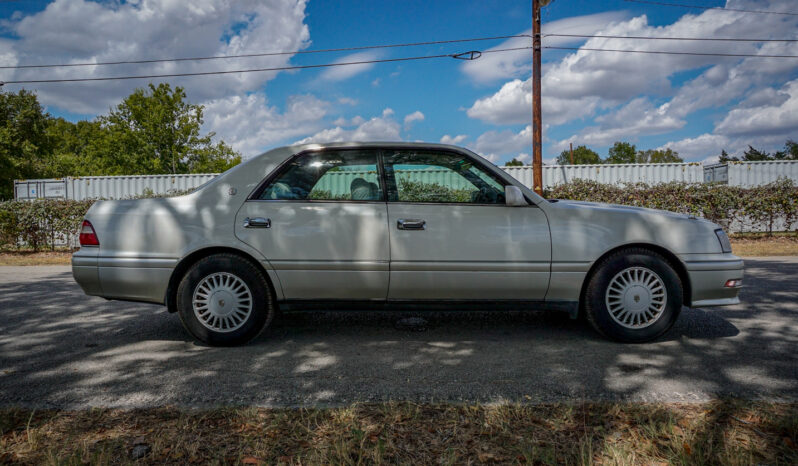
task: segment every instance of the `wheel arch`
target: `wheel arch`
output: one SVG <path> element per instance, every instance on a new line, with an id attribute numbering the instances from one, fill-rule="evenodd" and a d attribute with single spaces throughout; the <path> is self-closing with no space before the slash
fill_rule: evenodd
<path id="1" fill-rule="evenodd" d="M 618 246 L 607 251 L 594 261 L 591 265 L 583 281 L 580 292 L 580 313 L 585 301 L 585 293 L 589 282 L 601 262 L 607 257 L 620 251 L 627 249 L 645 249 L 658 254 L 662 256 L 676 272 L 682 282 L 683 300 L 683 304 L 689 306 L 691 302 L 692 293 L 690 280 L 684 263 L 673 253 L 667 249 L 661 246 L 649 243 L 631 243 Z"/>
<path id="2" fill-rule="evenodd" d="M 230 247 L 216 246 L 199 249 L 192 252 L 180 260 L 173 270 L 169 280 L 164 301 L 170 314 L 177 312 L 176 292 L 180 282 L 186 271 L 194 264 L 201 259 L 214 254 L 224 253 L 236 255 L 256 266 L 258 269 L 262 271 L 269 285 L 272 296 L 277 297 L 275 286 L 268 272 L 261 262 L 255 258 L 250 254 L 242 250 Z"/>

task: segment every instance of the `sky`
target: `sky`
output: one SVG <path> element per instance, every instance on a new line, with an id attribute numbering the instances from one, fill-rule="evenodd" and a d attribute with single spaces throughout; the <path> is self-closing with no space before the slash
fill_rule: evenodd
<path id="1" fill-rule="evenodd" d="M 787 138 L 798 140 L 798 58 L 767 58 L 642 54 L 589 51 L 594 48 L 766 55 L 798 55 L 798 42 L 713 42 L 561 37 L 546 34 L 777 39 L 798 39 L 798 16 L 690 8 L 615 0 L 555 0 L 542 10 L 543 46 L 568 47 L 576 50 L 544 49 L 542 62 L 543 158 L 547 164 L 570 145 L 587 145 L 604 157 L 614 141 L 630 141 L 640 149 L 673 148 L 687 161 L 715 161 L 722 150 L 738 155 L 750 145 L 770 152 L 782 148 Z M 531 49 L 509 52 L 487 53 L 473 62 L 449 58 L 224 75 L 79 83 L 6 84 L 5 91 L 33 90 L 49 113 L 75 121 L 106 113 L 136 88 L 163 81 L 184 87 L 191 102 L 204 105 L 204 130 L 213 132 L 248 158 L 274 147 L 300 142 L 351 141 L 420 141 L 449 143 L 466 147 L 500 165 L 513 158 L 531 162 Z M 308 50 L 526 34 L 531 32 L 531 0 L 322 1 L 318 0 L 133 0 L 127 1 L 31 0 L 0 2 L 0 66 L 116 61 Z M 0 80 L 94 77 L 265 68 L 446 54 L 530 46 L 530 38 L 511 39 L 344 52 L 110 66 L 17 69 L 0 69 Z M 791 0 L 686 0 L 661 2 L 798 13 L 798 2 Z"/>

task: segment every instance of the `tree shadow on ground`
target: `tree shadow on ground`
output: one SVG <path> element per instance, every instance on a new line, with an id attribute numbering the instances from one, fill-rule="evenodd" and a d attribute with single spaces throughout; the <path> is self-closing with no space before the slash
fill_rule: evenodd
<path id="1" fill-rule="evenodd" d="M 535 401 L 623 399 L 634 400 L 698 400 L 719 395 L 795 398 L 798 393 L 798 277 L 798 263 L 786 261 L 749 261 L 742 305 L 711 310 L 685 308 L 674 329 L 658 342 L 639 345 L 618 344 L 598 337 L 584 324 L 559 313 L 488 311 L 406 312 L 323 312 L 287 313 L 251 345 L 234 348 L 211 348 L 197 344 L 183 331 L 178 318 L 159 306 L 106 300 L 84 296 L 65 268 L 44 268 L 31 278 L 0 272 L 0 404 L 38 407 L 151 406 L 170 404 L 201 406 L 248 404 L 287 406 L 393 400 L 432 401 Z M 416 332 L 396 328 L 397 319 L 412 315 L 428 320 L 427 330 Z"/>

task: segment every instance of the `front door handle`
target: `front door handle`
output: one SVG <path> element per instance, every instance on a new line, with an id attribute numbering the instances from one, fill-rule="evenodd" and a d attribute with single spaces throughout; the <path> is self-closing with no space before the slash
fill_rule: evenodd
<path id="1" fill-rule="evenodd" d="M 251 217 L 245 217 L 243 224 L 244 228 L 270 228 L 271 224 L 270 219 L 261 217 L 249 218 Z"/>
<path id="2" fill-rule="evenodd" d="M 401 230 L 425 230 L 426 226 L 426 221 L 419 219 L 397 219 L 397 228 Z"/>

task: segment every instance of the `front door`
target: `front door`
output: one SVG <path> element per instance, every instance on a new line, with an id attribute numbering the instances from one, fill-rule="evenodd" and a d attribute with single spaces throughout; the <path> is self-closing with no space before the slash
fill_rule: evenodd
<path id="1" fill-rule="evenodd" d="M 387 210 L 377 159 L 377 152 L 372 150 L 329 150 L 299 154 L 282 167 L 238 212 L 235 229 L 238 238 L 257 249 L 268 259 L 278 277 L 286 299 L 301 299 L 384 300 L 387 294 L 389 275 L 389 249 Z"/>
<path id="2" fill-rule="evenodd" d="M 453 152 L 403 149 L 386 151 L 383 158 L 388 194 L 388 212 L 391 258 L 389 300 L 542 300 L 546 294 L 550 273 L 551 244 L 548 224 L 544 213 L 534 205 L 523 207 L 507 207 L 504 198 L 504 181 L 492 174 L 477 161 L 463 154 Z"/>

